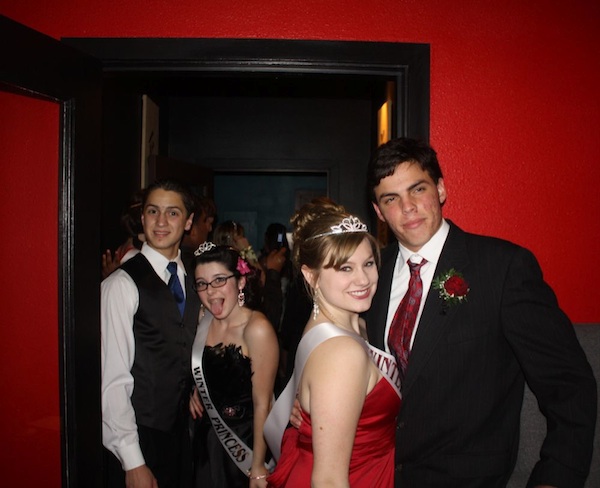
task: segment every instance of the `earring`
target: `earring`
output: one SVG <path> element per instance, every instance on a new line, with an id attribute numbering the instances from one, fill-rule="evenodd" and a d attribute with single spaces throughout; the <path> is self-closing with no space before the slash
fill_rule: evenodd
<path id="1" fill-rule="evenodd" d="M 313 320 L 316 320 L 320 310 L 318 302 L 319 294 L 319 288 L 315 288 L 313 292 Z"/>
<path id="2" fill-rule="evenodd" d="M 245 303 L 245 295 L 242 288 L 241 290 L 240 288 L 239 293 L 237 297 L 239 307 L 243 307 Z"/>
<path id="3" fill-rule="evenodd" d="M 200 309 L 199 315 L 199 319 L 202 319 L 204 317 L 205 313 L 205 308 L 203 304 L 201 304 Z"/>
<path id="4" fill-rule="evenodd" d="M 313 303 L 313 320 L 316 320 L 318 315 L 320 311 L 319 306 L 316 300 L 314 300 Z"/>

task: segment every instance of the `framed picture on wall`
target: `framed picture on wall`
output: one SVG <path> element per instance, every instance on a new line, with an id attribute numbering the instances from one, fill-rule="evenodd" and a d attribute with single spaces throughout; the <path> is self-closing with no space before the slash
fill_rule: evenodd
<path id="1" fill-rule="evenodd" d="M 159 130 L 159 107 L 149 96 L 144 94 L 142 97 L 142 129 L 141 152 L 141 180 L 140 182 L 141 188 L 146 188 L 149 184 L 155 180 L 156 170 L 153 166 L 151 156 L 158 156 Z"/>

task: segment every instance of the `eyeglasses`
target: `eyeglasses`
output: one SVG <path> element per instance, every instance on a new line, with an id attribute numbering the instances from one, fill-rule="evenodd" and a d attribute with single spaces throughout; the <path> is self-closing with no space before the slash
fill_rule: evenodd
<path id="1" fill-rule="evenodd" d="M 207 290 L 209 285 L 214 288 L 219 288 L 225 286 L 228 279 L 235 276 L 234 274 L 224 277 L 218 277 L 210 282 L 198 281 L 193 284 L 193 287 L 196 292 L 203 291 Z"/>

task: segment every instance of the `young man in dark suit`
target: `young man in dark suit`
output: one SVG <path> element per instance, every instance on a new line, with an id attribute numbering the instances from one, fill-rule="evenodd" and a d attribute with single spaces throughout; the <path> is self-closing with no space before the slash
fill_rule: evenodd
<path id="1" fill-rule="evenodd" d="M 396 488 L 484 488 L 505 487 L 515 464 L 519 440 L 519 421 L 525 380 L 534 393 L 548 421 L 548 433 L 528 486 L 583 487 L 590 466 L 597 409 L 597 391 L 594 377 L 569 320 L 559 308 L 554 293 L 544 281 L 537 260 L 528 250 L 506 241 L 467 233 L 443 218 L 442 210 L 447 194 L 435 151 L 426 143 L 402 138 L 388 142 L 376 151 L 369 166 L 368 183 L 377 217 L 389 225 L 398 242 L 383 250 L 378 289 L 367 317 L 369 342 L 396 355 L 396 343 L 389 338 L 394 315 L 409 286 L 410 273 L 407 261 L 424 262 L 420 270 L 422 297 L 416 308 L 416 325 L 407 338 L 410 352 L 402 389 L 403 403 L 398 417 L 396 451 Z"/>

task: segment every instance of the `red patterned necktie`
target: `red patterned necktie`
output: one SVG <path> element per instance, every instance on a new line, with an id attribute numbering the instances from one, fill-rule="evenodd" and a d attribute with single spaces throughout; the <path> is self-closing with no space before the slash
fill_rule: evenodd
<path id="1" fill-rule="evenodd" d="M 420 263 L 414 263 L 409 260 L 408 264 L 410 268 L 410 277 L 408 289 L 401 302 L 393 318 L 390 328 L 388 340 L 388 344 L 399 365 L 401 378 L 403 379 L 407 369 L 410 346 L 411 339 L 420 305 L 423 291 L 422 281 L 420 275 L 420 268 L 427 262 L 424 258 Z"/>

